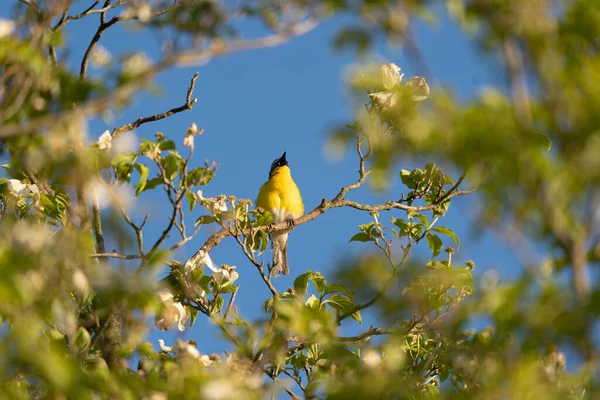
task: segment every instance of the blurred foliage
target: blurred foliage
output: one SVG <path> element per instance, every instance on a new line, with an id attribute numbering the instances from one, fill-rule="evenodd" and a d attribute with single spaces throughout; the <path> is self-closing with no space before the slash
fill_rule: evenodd
<path id="1" fill-rule="evenodd" d="M 158 1 L 109 0 L 90 2 L 16 0 L 12 20 L 0 19 L 0 136 L 4 173 L 0 181 L 0 394 L 6 398 L 176 398 L 229 399 L 283 396 L 313 398 L 596 398 L 598 394 L 598 326 L 600 290 L 593 281 L 600 258 L 600 59 L 598 53 L 600 6 L 594 1 L 449 0 L 257 1 L 238 4 L 202 0 Z M 505 86 L 486 88 L 466 102 L 440 87 L 429 87 L 424 76 L 405 78 L 396 64 L 360 66 L 349 85 L 361 105 L 355 119 L 329 137 L 336 147 L 358 142 L 359 178 L 302 219 L 303 224 L 338 206 L 363 210 L 361 225 L 346 235 L 361 251 L 344 261 L 334 277 L 297 269 L 293 287 L 280 293 L 270 275 L 268 233 L 274 229 L 272 214 L 232 195 L 204 196 L 203 191 L 218 171 L 215 163 L 194 164 L 194 143 L 204 131 L 192 123 L 180 145 L 169 137 L 180 137 L 179 132 L 156 133 L 153 140 L 143 139 L 138 148 L 124 150 L 113 140 L 140 126 L 193 108 L 194 76 L 184 105 L 107 131 L 91 144 L 86 129 L 87 121 L 127 107 L 133 95 L 152 88 L 156 74 L 176 65 L 205 62 L 216 55 L 277 44 L 335 13 L 352 15 L 331 46 L 367 52 L 382 36 L 415 52 L 418 46 L 410 32 L 415 19 L 435 24 L 442 10 L 479 43 L 481 51 L 496 57 Z M 456 196 L 471 195 L 478 200 L 476 227 L 508 235 L 511 243 L 543 250 L 544 259 L 503 267 L 525 271 L 514 281 L 500 283 L 492 271 L 474 280 L 475 262 L 452 260 L 462 241 L 443 220 Z M 192 340 L 154 346 L 146 340 L 153 316 L 158 329 L 186 329 L 202 317 L 210 320 L 232 345 L 220 354 L 201 354 Z M 116 24 L 155 33 L 163 52 L 157 61 L 142 53 L 114 54 L 102 46 L 102 35 Z M 264 319 L 248 319 L 239 313 L 234 300 L 253 267 L 272 294 L 255 306 L 265 311 Z M 208 253 L 226 237 L 237 241 L 249 268 L 214 263 Z M 381 191 L 398 182 L 402 188 L 379 206 L 356 203 L 349 198 L 364 182 Z M 207 224 L 220 228 L 190 260 L 171 260 L 172 252 L 186 245 Z M 67 24 L 89 22 L 91 40 L 80 60 L 74 60 Z M 144 196 L 162 197 L 171 206 L 139 221 L 129 216 Z M 251 19 L 263 25 L 265 37 L 246 39 L 240 19 Z M 148 218 L 165 223 L 156 238 L 143 236 Z M 160 281 L 155 277 L 167 266 L 170 273 Z M 407 159 L 420 163 L 407 169 Z"/>

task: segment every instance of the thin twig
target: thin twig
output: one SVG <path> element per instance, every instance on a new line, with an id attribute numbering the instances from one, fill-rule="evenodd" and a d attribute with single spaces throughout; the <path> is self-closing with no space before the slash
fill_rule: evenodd
<path id="1" fill-rule="evenodd" d="M 87 48 L 81 63 L 80 70 L 80 79 L 84 79 L 87 73 L 89 58 L 96 45 L 100 40 L 104 32 L 113 25 L 119 21 L 119 17 L 115 16 L 110 20 L 108 22 L 104 22 L 105 12 L 101 14 L 101 23 Z"/>
<path id="2" fill-rule="evenodd" d="M 241 241 L 238 236 L 231 229 L 224 227 L 223 229 L 227 230 L 235 239 L 238 243 L 242 249 L 244 253 L 251 263 L 256 267 L 259 272 L 261 277 L 271 292 L 274 298 L 278 297 L 279 293 L 272 283 L 268 275 L 265 274 L 263 264 L 258 262 L 251 253 L 247 250 L 245 245 Z"/>
<path id="3" fill-rule="evenodd" d="M 343 337 L 336 337 L 336 341 L 347 342 L 358 342 L 372 336 L 383 335 L 388 335 L 393 333 L 389 329 L 381 328 L 373 328 L 366 332 L 357 336 Z"/>
<path id="4" fill-rule="evenodd" d="M 223 318 L 225 319 L 226 321 L 230 313 L 233 308 L 233 305 L 237 295 L 237 293 L 239 289 L 239 285 L 236 285 L 234 291 L 231 296 L 225 313 Z"/>
<path id="5" fill-rule="evenodd" d="M 187 110 L 191 110 L 197 102 L 197 98 L 191 99 L 195 86 L 196 81 L 199 75 L 197 71 L 192 78 L 186 94 L 186 102 L 181 106 L 173 108 L 165 112 L 147 117 L 142 117 L 131 123 L 123 125 L 114 129 L 111 133 L 112 138 L 114 139 L 126 133 L 135 129 L 141 125 L 150 122 L 154 122 L 171 116 L 177 113 Z"/>
<path id="6" fill-rule="evenodd" d="M 90 257 L 95 258 L 106 258 L 125 259 L 140 259 L 144 256 L 132 254 L 134 255 L 122 255 L 115 252 L 111 253 L 102 253 L 90 254 Z"/>

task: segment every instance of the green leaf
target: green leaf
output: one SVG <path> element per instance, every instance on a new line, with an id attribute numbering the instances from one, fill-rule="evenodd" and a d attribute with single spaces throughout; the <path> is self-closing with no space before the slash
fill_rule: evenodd
<path id="1" fill-rule="evenodd" d="M 401 180 L 404 185 L 411 189 L 416 189 L 420 186 L 423 180 L 423 176 L 424 172 L 418 168 L 410 172 L 406 170 L 402 169 L 400 175 Z"/>
<path id="2" fill-rule="evenodd" d="M 327 285 L 325 290 L 325 294 L 335 293 L 339 292 L 343 292 L 348 294 L 352 297 L 354 296 L 354 292 L 351 290 L 340 284 L 330 284 L 332 285 Z"/>
<path id="3" fill-rule="evenodd" d="M 312 272 L 311 279 L 317 291 L 322 295 L 324 294 L 327 286 L 327 284 L 326 280 L 320 272 Z"/>
<path id="4" fill-rule="evenodd" d="M 399 235 L 400 237 L 408 235 L 410 231 L 410 227 L 407 221 L 401 219 L 397 219 L 392 217 L 391 220 L 393 224 L 399 228 Z"/>
<path id="5" fill-rule="evenodd" d="M 146 165 L 138 163 L 137 163 L 133 165 L 139 173 L 140 175 L 140 181 L 133 187 L 136 189 L 135 196 L 137 196 L 142 192 L 143 192 L 146 186 L 149 173 L 149 169 Z"/>
<path id="6" fill-rule="evenodd" d="M 197 198 L 195 194 L 189 191 L 186 192 L 186 197 L 188 202 L 190 211 L 192 211 L 194 208 L 197 202 Z"/>
<path id="7" fill-rule="evenodd" d="M 421 214 L 416 214 L 415 216 L 418 218 L 425 227 L 426 228 L 430 227 L 429 226 L 429 221 L 427 217 L 425 215 Z"/>
<path id="8" fill-rule="evenodd" d="M 236 287 L 236 286 L 229 282 L 228 281 L 225 285 L 220 287 L 219 289 L 219 293 L 223 294 L 232 293 L 235 291 Z"/>
<path id="9" fill-rule="evenodd" d="M 129 182 L 131 173 L 133 169 L 133 163 L 137 157 L 137 153 L 133 152 L 123 152 L 115 155 L 111 161 L 111 165 L 114 167 L 118 178 L 123 181 Z"/>
<path id="10" fill-rule="evenodd" d="M 202 224 L 208 224 L 212 223 L 216 221 L 216 218 L 212 216 L 208 215 L 204 215 L 202 216 L 201 216 L 196 220 L 195 225 Z"/>
<path id="11" fill-rule="evenodd" d="M 160 142 L 159 147 L 161 150 L 166 151 L 171 150 L 175 150 L 176 148 L 175 142 L 171 140 L 168 140 Z"/>
<path id="12" fill-rule="evenodd" d="M 147 139 L 142 138 L 141 141 L 139 151 L 140 155 L 141 154 L 148 152 L 152 153 L 152 151 L 154 147 L 155 144 Z"/>
<path id="13" fill-rule="evenodd" d="M 179 157 L 173 154 L 168 154 L 167 156 L 161 159 L 161 164 L 164 170 L 167 177 L 170 181 L 173 181 L 179 171 L 180 161 Z"/>
<path id="14" fill-rule="evenodd" d="M 353 50 L 363 51 L 368 50 L 372 42 L 372 38 L 370 33 L 367 29 L 360 27 L 345 27 L 338 32 L 334 39 L 333 44 L 336 49 L 339 50 L 350 48 Z"/>
<path id="15" fill-rule="evenodd" d="M 360 232 L 356 234 L 348 241 L 350 242 L 354 241 L 365 242 L 373 241 L 373 238 L 368 234 L 364 232 Z"/>
<path id="16" fill-rule="evenodd" d="M 354 306 L 352 299 L 345 295 L 341 294 L 334 294 L 330 296 L 330 297 L 323 301 L 323 303 L 328 304 L 334 308 L 344 313 L 351 310 Z"/>
<path id="17" fill-rule="evenodd" d="M 355 306 L 354 302 L 348 296 L 340 294 L 334 294 L 322 302 L 328 304 L 333 308 L 337 310 L 341 314 L 346 314 L 351 311 Z M 359 311 L 355 311 L 350 317 L 354 319 L 362 325 L 362 318 Z"/>
<path id="18" fill-rule="evenodd" d="M 255 212 L 255 226 L 266 226 L 271 224 L 273 220 L 273 217 L 271 213 L 267 211 L 265 211 L 262 213 Z"/>
<path id="19" fill-rule="evenodd" d="M 175 295 L 182 294 L 183 292 L 183 288 L 182 288 L 180 283 L 175 275 L 174 276 L 172 271 L 171 273 L 164 278 L 159 281 L 162 283 L 166 283 L 169 289 L 169 291 Z"/>
<path id="20" fill-rule="evenodd" d="M 402 183 L 406 186 L 411 189 L 415 189 L 415 184 L 412 178 L 411 172 L 407 170 L 403 169 L 400 172 L 400 176 Z"/>
<path id="21" fill-rule="evenodd" d="M 432 258 L 437 256 L 441 251 L 443 246 L 442 240 L 436 235 L 431 233 L 427 233 L 427 239 L 429 246 L 432 251 Z"/>
<path id="22" fill-rule="evenodd" d="M 547 135 L 541 133 L 537 133 L 533 135 L 534 142 L 540 144 L 546 151 L 550 151 L 552 147 L 552 143 L 550 139 Z"/>
<path id="23" fill-rule="evenodd" d="M 123 163 L 133 163 L 137 156 L 137 153 L 133 152 L 123 152 L 117 154 L 112 158 L 111 163 L 113 167 Z"/>
<path id="24" fill-rule="evenodd" d="M 316 308 L 315 309 L 319 307 L 319 301 L 317 297 L 313 294 L 311 294 L 304 304 L 312 308 Z"/>
<path id="25" fill-rule="evenodd" d="M 303 298 L 304 298 L 305 295 L 307 291 L 308 285 L 309 280 L 312 275 L 312 271 L 307 271 L 307 272 L 298 276 L 294 281 L 294 289 L 297 294 Z"/>
<path id="26" fill-rule="evenodd" d="M 187 185 L 191 188 L 197 186 L 202 186 L 206 185 L 211 181 L 215 174 L 215 171 L 212 169 L 204 167 L 198 167 L 193 170 L 188 172 L 186 181 Z"/>
<path id="27" fill-rule="evenodd" d="M 151 190 L 163 183 L 163 182 L 162 178 L 158 177 L 156 177 L 147 181 L 143 191 Z"/>
<path id="28" fill-rule="evenodd" d="M 188 306 L 187 308 L 186 306 L 189 315 L 190 317 L 190 328 L 193 327 L 198 315 L 198 309 L 197 309 L 194 307 Z"/>
<path id="29" fill-rule="evenodd" d="M 218 313 L 222 308 L 224 304 L 224 299 L 222 296 L 218 295 L 217 297 L 212 300 L 210 307 L 210 315 L 212 316 Z"/>
<path id="30" fill-rule="evenodd" d="M 271 298 L 267 299 L 264 304 L 264 309 L 265 313 L 268 313 L 270 309 L 271 309 L 273 305 L 274 300 L 271 296 Z"/>
<path id="31" fill-rule="evenodd" d="M 362 324 L 362 316 L 360 312 L 361 311 L 355 311 L 350 317 L 360 324 L 361 326 Z"/>
<path id="32" fill-rule="evenodd" d="M 267 249 L 268 245 L 268 238 L 267 234 L 263 231 L 258 231 L 258 235 L 260 239 L 260 247 L 258 255 L 261 255 Z"/>
<path id="33" fill-rule="evenodd" d="M 54 197 L 49 197 L 44 194 L 40 194 L 40 200 L 44 208 L 43 213 L 45 215 L 52 219 L 54 219 L 63 223 L 65 222 L 65 212 L 69 209 L 70 203 L 70 199 L 67 193 L 59 190 L 57 190 Z"/>
<path id="34" fill-rule="evenodd" d="M 79 353 L 85 353 L 90 348 L 91 344 L 91 338 L 89 333 L 84 327 L 80 327 L 76 330 L 74 341 L 75 347 Z"/>
<path id="35" fill-rule="evenodd" d="M 207 293 L 210 289 L 210 285 L 213 281 L 213 279 L 211 275 L 206 275 L 202 276 L 199 282 L 199 284 Z"/>
<path id="36" fill-rule="evenodd" d="M 433 385 L 426 385 L 423 390 L 423 395 L 424 393 L 423 399 L 439 399 L 440 397 L 440 391 L 438 387 Z"/>
<path id="37" fill-rule="evenodd" d="M 263 231 L 258 230 L 252 233 L 245 237 L 244 242 L 244 246 L 252 252 L 259 251 L 259 255 L 263 253 L 267 249 L 268 245 L 268 238 L 267 234 Z"/>
<path id="38" fill-rule="evenodd" d="M 457 248 L 460 247 L 460 241 L 457 235 L 450 229 L 446 227 L 442 226 L 438 226 L 431 229 L 431 230 L 445 235 L 451 237 L 449 238 L 453 239 L 456 244 Z"/>

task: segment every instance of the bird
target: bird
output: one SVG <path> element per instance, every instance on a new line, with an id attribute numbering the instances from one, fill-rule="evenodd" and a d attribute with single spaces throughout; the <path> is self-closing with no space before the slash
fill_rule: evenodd
<path id="1" fill-rule="evenodd" d="M 274 160 L 269 171 L 269 179 L 260 188 L 255 204 L 259 207 L 271 213 L 274 223 L 279 223 L 285 221 L 290 221 L 290 228 L 293 224 L 292 220 L 304 215 L 304 207 L 300 191 L 292 178 L 291 173 L 286 157 L 286 151 L 282 156 Z M 279 231 L 270 233 L 271 242 L 273 254 L 273 261 L 271 269 L 271 276 L 276 277 L 282 273 L 285 275 L 289 275 L 289 268 L 287 256 L 287 251 L 288 235 L 291 229 Z"/>

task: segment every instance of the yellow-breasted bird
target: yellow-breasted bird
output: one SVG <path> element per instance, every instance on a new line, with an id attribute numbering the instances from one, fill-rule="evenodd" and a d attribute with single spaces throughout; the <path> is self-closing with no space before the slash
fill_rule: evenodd
<path id="1" fill-rule="evenodd" d="M 272 214 L 274 223 L 277 223 L 297 218 L 303 215 L 304 211 L 304 207 L 299 189 L 291 177 L 291 172 L 286 159 L 286 151 L 281 157 L 273 161 L 269 174 L 269 179 L 261 187 L 255 203 L 257 207 L 260 207 Z M 270 233 L 273 252 L 273 262 L 271 272 L 272 276 L 277 276 L 281 273 L 288 276 L 289 270 L 287 255 L 287 245 L 289 229 Z"/>

